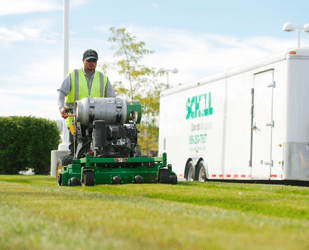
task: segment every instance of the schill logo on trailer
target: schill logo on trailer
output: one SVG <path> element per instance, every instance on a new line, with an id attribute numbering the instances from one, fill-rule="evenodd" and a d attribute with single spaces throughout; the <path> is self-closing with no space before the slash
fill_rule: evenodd
<path id="1" fill-rule="evenodd" d="M 193 96 L 193 97 L 187 99 L 186 104 L 186 111 L 187 109 L 186 118 L 187 120 L 191 118 L 194 119 L 196 118 L 208 116 L 213 114 L 213 108 L 211 102 L 211 92 L 207 93 L 205 93 L 197 96 Z"/>

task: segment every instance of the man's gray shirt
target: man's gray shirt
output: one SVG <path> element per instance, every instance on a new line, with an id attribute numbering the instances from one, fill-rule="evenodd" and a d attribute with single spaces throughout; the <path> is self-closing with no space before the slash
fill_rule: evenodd
<path id="1" fill-rule="evenodd" d="M 63 107 L 65 106 L 65 95 L 66 97 L 69 93 L 71 89 L 71 78 L 70 74 L 71 73 L 67 74 L 62 83 L 61 87 L 58 90 L 57 88 L 58 94 L 58 104 L 59 110 Z M 108 78 L 107 77 L 107 81 L 105 89 L 105 97 L 114 97 L 116 96 L 114 91 Z M 87 81 L 88 87 L 88 92 L 90 95 L 92 83 L 94 75 L 94 73 L 88 73 L 83 70 Z"/>

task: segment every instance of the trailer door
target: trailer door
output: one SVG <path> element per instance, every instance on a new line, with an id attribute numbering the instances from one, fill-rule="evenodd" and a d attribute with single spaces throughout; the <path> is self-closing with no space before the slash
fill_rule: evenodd
<path id="1" fill-rule="evenodd" d="M 251 161 L 250 161 L 252 169 L 251 172 L 251 179 L 270 179 L 270 176 L 272 164 L 272 154 L 271 150 L 272 146 L 272 131 L 274 124 L 272 115 L 273 105 L 274 69 L 269 70 L 254 74 L 252 96 L 252 100 L 253 106 L 252 111 L 251 144 Z"/>

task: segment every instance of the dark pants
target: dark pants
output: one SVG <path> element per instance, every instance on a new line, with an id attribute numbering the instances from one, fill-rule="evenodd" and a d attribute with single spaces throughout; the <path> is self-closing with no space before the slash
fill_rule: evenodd
<path id="1" fill-rule="evenodd" d="M 69 137 L 70 145 L 69 146 L 70 154 L 74 154 L 74 137 L 71 132 L 69 128 L 68 129 L 69 133 Z"/>
<path id="2" fill-rule="evenodd" d="M 74 144 L 74 137 L 71 132 L 69 128 L 68 127 L 69 132 L 69 136 L 70 144 L 69 146 L 70 154 L 74 154 L 74 151 L 76 151 L 77 143 L 75 142 Z M 83 139 L 84 138 L 86 138 L 86 132 L 87 126 L 81 125 L 81 130 Z M 75 143 L 75 147 L 74 149 L 74 145 Z"/>

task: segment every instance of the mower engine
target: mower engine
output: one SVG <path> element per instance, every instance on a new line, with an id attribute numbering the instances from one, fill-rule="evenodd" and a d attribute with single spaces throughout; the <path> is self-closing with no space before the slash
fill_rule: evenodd
<path id="1" fill-rule="evenodd" d="M 140 101 L 133 100 L 128 102 L 119 97 L 114 98 L 85 98 L 75 103 L 74 113 L 75 117 L 74 122 L 75 131 L 74 135 L 75 147 L 75 158 L 79 159 L 84 157 L 88 154 L 95 157 L 104 158 L 127 157 L 132 157 L 136 156 L 137 139 L 137 135 L 139 132 L 136 127 L 136 124 L 140 123 L 141 117 L 141 106 Z"/>

